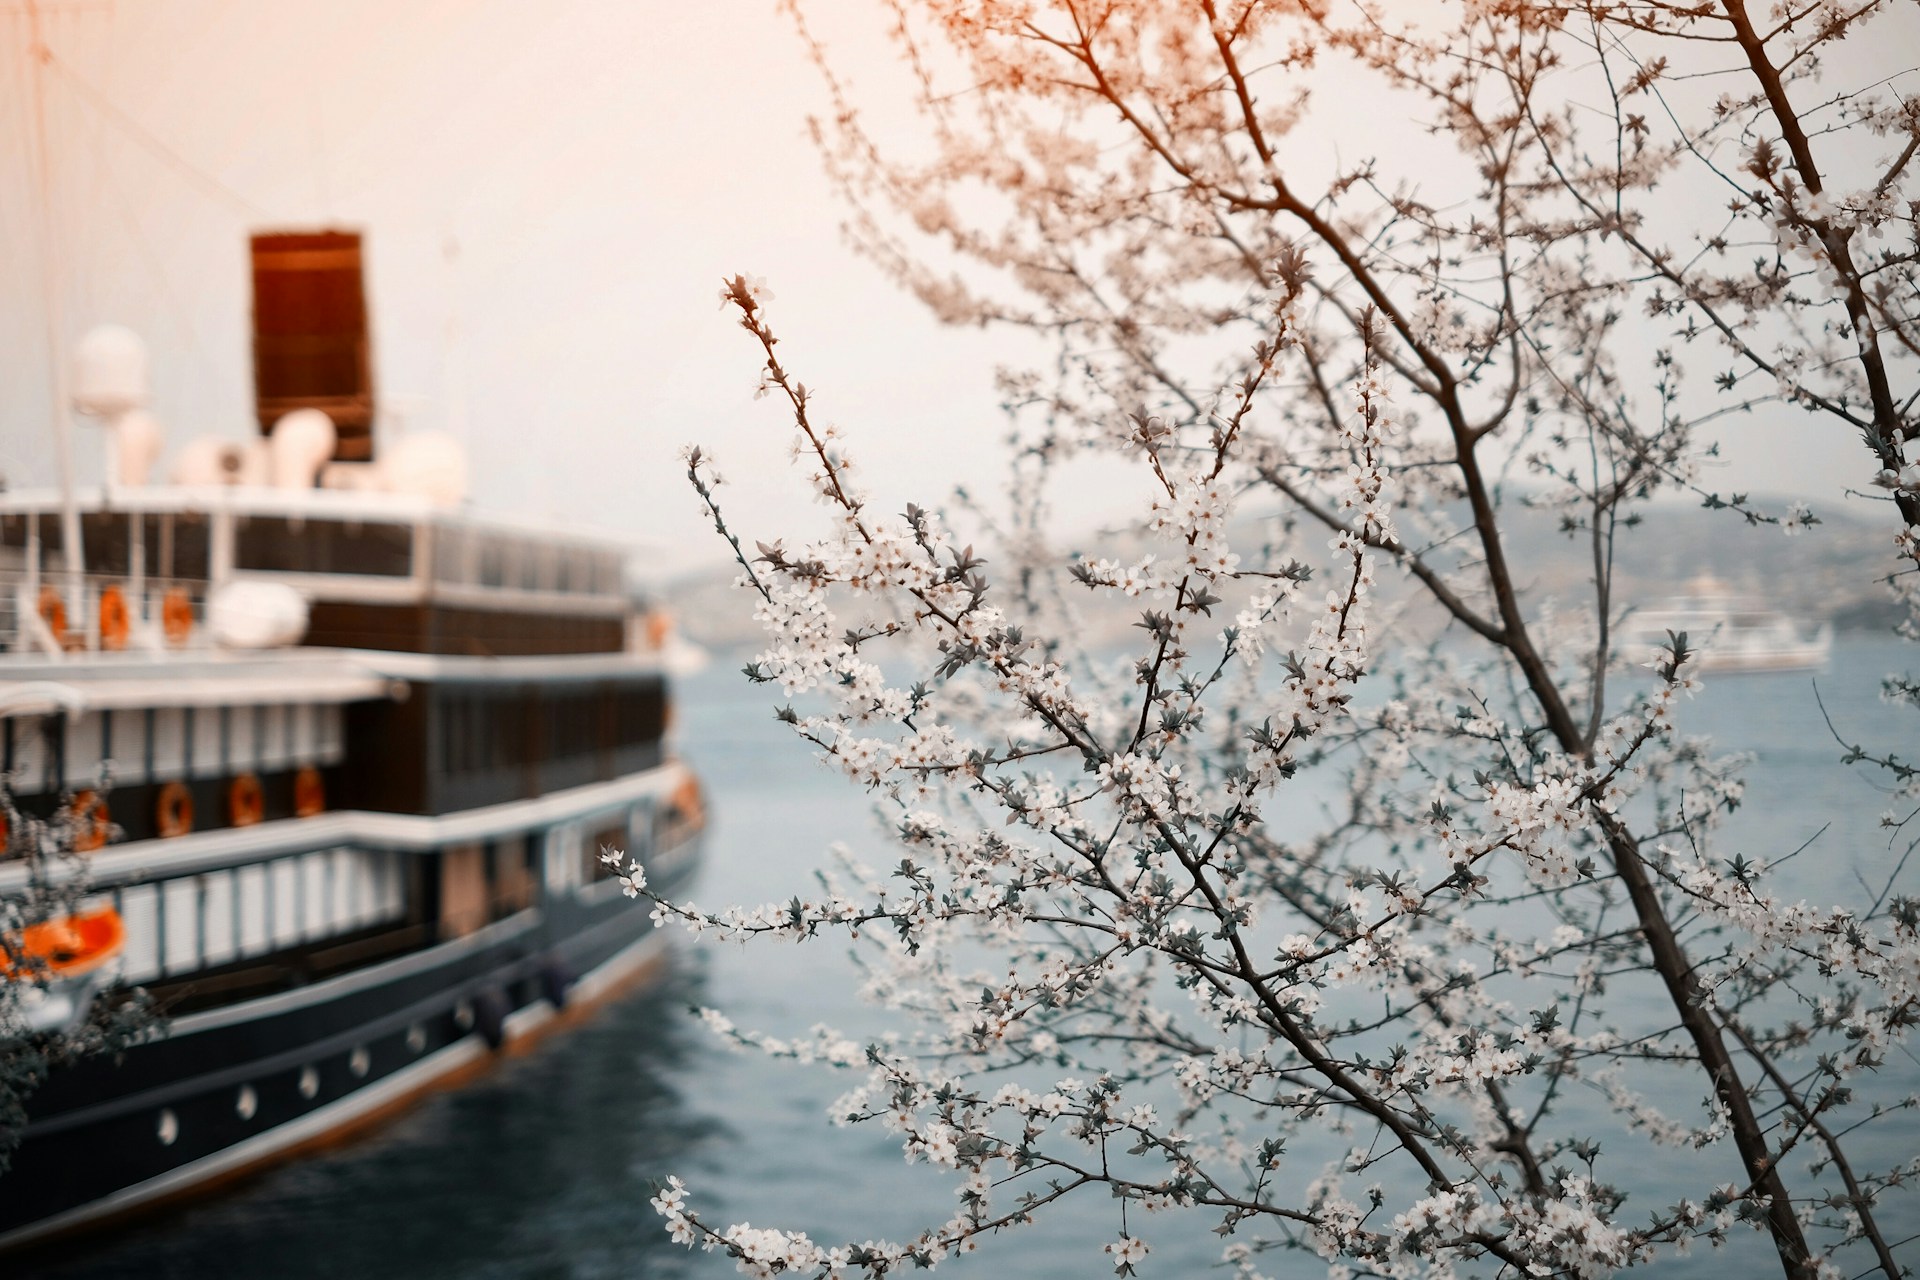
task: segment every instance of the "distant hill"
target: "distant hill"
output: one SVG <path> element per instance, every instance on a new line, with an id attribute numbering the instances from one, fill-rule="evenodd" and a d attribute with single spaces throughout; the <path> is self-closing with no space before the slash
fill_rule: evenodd
<path id="1" fill-rule="evenodd" d="M 1838 627 L 1886 627 L 1896 621 L 1896 610 L 1879 580 L 1893 570 L 1891 528 L 1845 510 L 1815 511 L 1820 523 L 1794 537 L 1774 525 L 1751 525 L 1737 512 L 1663 503 L 1643 508 L 1638 526 L 1620 530 L 1615 542 L 1616 592 L 1622 601 L 1652 602 L 1682 592 L 1688 579 L 1705 572 L 1728 583 L 1738 595 L 1766 600 L 1786 612 L 1814 621 L 1829 619 Z M 1550 593 L 1568 602 L 1584 595 L 1591 577 L 1591 546 L 1584 531 L 1573 539 L 1560 531 L 1557 514 L 1540 509 L 1508 508 L 1503 519 L 1514 558 L 1529 570 L 1531 594 Z M 1777 513 L 1786 510 L 1787 499 L 1756 499 L 1757 508 Z"/>
<path id="2" fill-rule="evenodd" d="M 1704 572 L 1728 583 L 1738 595 L 1765 599 L 1789 614 L 1811 621 L 1831 620 L 1838 629 L 1883 630 L 1898 620 L 1879 578 L 1893 569 L 1889 528 L 1847 511 L 1816 511 L 1821 523 L 1792 538 L 1773 525 L 1752 526 L 1737 512 L 1663 503 L 1641 508 L 1639 524 L 1619 531 L 1614 548 L 1617 602 L 1650 604 L 1683 591 L 1689 579 Z M 1507 550 L 1528 609 L 1587 607 L 1590 601 L 1591 549 L 1584 531 L 1572 537 L 1561 530 L 1559 513 L 1509 500 L 1501 508 Z M 738 567 L 692 574 L 668 584 L 662 593 L 686 635 L 704 646 L 727 652 L 752 650 L 761 642 L 749 594 L 731 588 Z M 1136 532 L 1093 531 L 1056 538 L 1056 547 L 1122 560 L 1137 559 L 1154 545 Z M 1249 506 L 1230 529 L 1229 542 L 1247 560 L 1276 536 L 1274 519 L 1262 517 Z M 1137 618 L 1138 603 L 1114 601 L 1110 607 L 1089 607 L 1088 630 L 1100 639 L 1119 639 Z M 1324 554 L 1324 537 L 1297 535 L 1295 553 L 1309 559 Z M 1755 499 L 1760 510 L 1785 511 L 1787 500 Z M 1093 606 L 1091 595 L 1076 589 L 1075 600 Z"/>

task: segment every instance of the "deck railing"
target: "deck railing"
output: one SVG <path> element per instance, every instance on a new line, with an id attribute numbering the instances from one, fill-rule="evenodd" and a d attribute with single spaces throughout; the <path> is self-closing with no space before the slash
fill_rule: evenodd
<path id="1" fill-rule="evenodd" d="M 64 575 L 57 583 L 45 576 L 16 572 L 0 573 L 0 651 L 56 656 L 65 654 L 200 648 L 207 644 L 204 624 L 208 584 L 203 580 L 179 578 L 148 578 L 138 582 L 122 575 L 90 574 L 81 578 L 77 598 Z"/>
<path id="2" fill-rule="evenodd" d="M 118 886 L 106 893 L 127 924 L 124 978 L 135 982 L 189 974 L 322 941 L 404 918 L 407 906 L 405 857 L 400 853 L 336 846 L 177 878 Z"/>

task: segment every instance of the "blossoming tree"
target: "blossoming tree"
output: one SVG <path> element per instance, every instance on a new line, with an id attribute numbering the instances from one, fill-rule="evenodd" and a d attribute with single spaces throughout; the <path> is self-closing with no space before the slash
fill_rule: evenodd
<path id="1" fill-rule="evenodd" d="M 834 1114 L 898 1131 L 908 1156 L 957 1171 L 959 1210 L 914 1240 L 825 1247 L 800 1234 L 709 1223 L 677 1181 L 654 1201 L 677 1239 L 728 1250 L 750 1274 L 880 1275 L 935 1262 L 1091 1191 L 1117 1198 L 1116 1272 L 1151 1268 L 1149 1212 L 1207 1213 L 1238 1275 L 1295 1269 L 1304 1250 L 1339 1274 L 1596 1276 L 1751 1230 L 1791 1277 L 1903 1274 L 1919 1162 L 1865 1168 L 1849 1142 L 1869 1120 L 1915 1128 L 1897 1070 L 1920 995 L 1920 904 L 1893 881 L 1855 901 L 1811 905 L 1780 890 L 1766 850 L 1726 848 L 1715 827 L 1741 797 L 1735 767 L 1674 729 L 1704 638 L 1675 635 L 1631 678 L 1614 554 L 1649 497 L 1679 490 L 1770 537 L 1815 519 L 1709 489 L 1698 462 L 1740 412 L 1803 413 L 1886 504 L 1890 556 L 1870 571 L 1913 600 L 1920 563 L 1915 151 L 1914 9 L 1878 0 L 1691 4 L 1510 0 L 1394 5 L 1333 0 L 897 0 L 895 35 L 918 87 L 922 141 L 874 137 L 816 44 L 839 110 L 818 132 L 864 248 L 948 321 L 1026 327 L 1056 349 L 1045 371 L 1004 375 L 1018 445 L 1013 508 L 994 547 L 963 545 L 947 515 L 862 489 L 844 441 L 778 354 L 762 287 L 741 276 L 722 292 L 764 358 L 763 386 L 792 418 L 797 462 L 832 519 L 822 538 L 743 542 L 723 513 L 711 460 L 694 449 L 688 475 L 737 555 L 768 640 L 746 674 L 791 698 L 780 718 L 887 810 L 901 858 L 886 874 L 846 862 L 815 897 L 715 913 L 656 899 L 657 916 L 730 939 L 857 937 L 907 1034 L 865 1046 L 825 1029 L 796 1042 L 712 1022 L 743 1046 L 835 1063 L 860 1076 Z M 1052 549 L 1044 480 L 1085 450 L 1128 458 L 1155 494 L 1139 528 L 1157 547 Z M 1503 522 L 1516 496 L 1551 509 L 1591 567 L 1586 601 L 1548 611 L 1525 589 L 1536 557 Z M 1081 612 L 1114 600 L 1134 611 L 1138 639 L 1121 659 L 1080 648 Z M 1663 1159 L 1699 1179 L 1698 1192 L 1650 1204 L 1637 1172 Z M 1914 808 L 1916 775 L 1893 750 L 1854 750 Z"/>
<path id="2" fill-rule="evenodd" d="M 89 1056 L 116 1053 L 163 1028 L 158 1013 L 145 990 L 110 983 L 96 1000 L 90 987 L 77 1015 L 63 1000 L 51 1008 L 59 1016 L 48 1018 L 51 969 L 42 948 L 34 945 L 34 931 L 78 912 L 89 884 L 81 834 L 92 818 L 68 802 L 45 818 L 18 809 L 7 786 L 0 779 L 0 861 L 25 864 L 24 891 L 0 901 L 0 1176 L 5 1174 L 27 1127 L 26 1103 L 54 1068 Z"/>

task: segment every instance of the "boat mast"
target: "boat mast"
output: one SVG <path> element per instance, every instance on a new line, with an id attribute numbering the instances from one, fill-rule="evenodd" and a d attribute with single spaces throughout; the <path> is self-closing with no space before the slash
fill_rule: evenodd
<path id="1" fill-rule="evenodd" d="M 64 315 L 57 271 L 52 206 L 51 155 L 46 127 L 44 76 L 52 54 L 42 35 L 38 0 L 25 0 L 24 7 L 28 19 L 36 208 L 40 237 L 43 297 L 46 320 L 56 458 L 61 494 L 62 543 L 66 573 L 68 615 L 77 622 L 84 618 L 84 561 L 81 521 L 74 490 L 71 439 L 71 410 L 67 363 L 63 356 Z"/>

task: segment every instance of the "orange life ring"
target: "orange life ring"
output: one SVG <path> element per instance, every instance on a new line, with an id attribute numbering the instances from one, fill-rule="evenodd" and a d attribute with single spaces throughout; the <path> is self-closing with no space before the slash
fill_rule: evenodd
<path id="1" fill-rule="evenodd" d="M 102 848 L 108 841 L 111 831 L 111 819 L 106 799 L 91 790 L 82 790 L 74 796 L 68 811 L 73 830 L 72 848 L 78 852 L 91 852 Z"/>
<path id="2" fill-rule="evenodd" d="M 660 650 L 664 648 L 670 635 L 672 621 L 664 611 L 652 610 L 646 616 L 645 625 L 648 647 L 652 650 Z"/>
<path id="3" fill-rule="evenodd" d="M 121 651 L 126 647 L 130 629 L 130 614 L 124 593 L 118 584 L 109 584 L 102 589 L 98 604 L 98 613 L 101 649 L 112 651 Z"/>
<path id="4" fill-rule="evenodd" d="M 30 967 L 37 961 L 53 977 L 76 976 L 96 968 L 110 960 L 123 949 L 125 937 L 124 921 L 112 907 L 104 907 L 94 911 L 30 925 L 20 932 L 15 951 Z M 0 961 L 0 971 L 11 977 L 21 971 L 12 962 Z"/>
<path id="5" fill-rule="evenodd" d="M 38 612 L 49 631 L 56 647 L 63 649 L 67 646 L 67 612 L 65 603 L 60 593 L 53 586 L 42 586 L 38 601 Z"/>
<path id="6" fill-rule="evenodd" d="M 318 769 L 308 764 L 297 771 L 294 781 L 294 811 L 297 817 L 305 818 L 324 812 L 326 805 L 324 780 Z"/>
<path id="7" fill-rule="evenodd" d="M 194 619 L 191 601 L 184 587 L 168 588 L 163 597 L 161 614 L 163 633 L 168 643 L 176 647 L 183 646 L 190 636 L 194 625 Z"/>
<path id="8" fill-rule="evenodd" d="M 680 815 L 682 821 L 693 827 L 704 826 L 704 799 L 697 779 L 690 773 L 683 777 L 669 798 L 669 807 Z"/>
<path id="9" fill-rule="evenodd" d="M 155 826 L 161 838 L 171 838 L 187 834 L 192 830 L 194 821 L 194 808 L 191 794 L 185 784 L 176 780 L 164 784 L 157 795 L 155 807 Z"/>
<path id="10" fill-rule="evenodd" d="M 251 773 L 243 773 L 232 780 L 228 792 L 228 814 L 230 825 L 237 827 L 249 826 L 260 822 L 264 815 L 264 797 L 258 777 Z"/>

